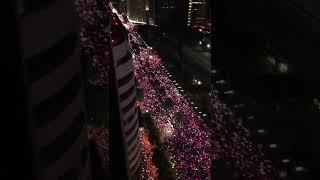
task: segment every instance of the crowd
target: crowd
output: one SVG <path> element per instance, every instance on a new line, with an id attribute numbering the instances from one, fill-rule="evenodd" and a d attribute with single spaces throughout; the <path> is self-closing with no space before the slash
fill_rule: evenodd
<path id="1" fill-rule="evenodd" d="M 275 170 L 272 164 L 250 139 L 250 133 L 248 129 L 243 125 L 243 121 L 241 117 L 237 117 L 231 110 L 228 106 L 219 99 L 218 92 L 213 86 L 210 93 L 212 116 L 213 114 L 212 122 L 213 124 L 212 133 L 216 140 L 219 144 L 220 150 L 219 158 L 232 164 L 236 171 L 245 179 L 249 179 L 270 180 L 277 179 L 277 175 Z"/>
<path id="2" fill-rule="evenodd" d="M 140 178 L 142 180 L 154 180 L 158 179 L 157 169 L 152 161 L 153 151 L 152 153 L 153 149 L 152 145 L 149 140 L 148 135 L 145 129 L 140 129 L 139 132 L 139 139 L 141 147 L 142 154 L 141 163 L 141 168 L 142 170 Z"/>
<path id="3" fill-rule="evenodd" d="M 107 86 L 108 82 L 108 73 L 112 58 L 111 54 L 110 31 L 108 23 L 108 15 L 110 14 L 107 1 L 101 1 L 102 4 L 98 4 L 100 1 L 92 0 L 76 0 L 75 3 L 76 11 L 80 19 L 80 46 L 83 59 L 86 63 L 91 65 L 94 70 L 94 74 L 90 78 L 89 82 L 93 85 L 103 87 Z"/>
<path id="4" fill-rule="evenodd" d="M 156 127 L 158 128 L 166 149 L 168 153 L 173 166 L 176 170 L 178 179 L 187 179 L 200 180 L 207 179 L 210 170 L 211 160 L 214 154 L 214 149 L 212 146 L 211 135 L 208 133 L 209 129 L 204 124 L 202 119 L 196 113 L 191 105 L 187 101 L 161 67 L 159 63 L 161 59 L 151 50 L 144 47 L 140 39 L 132 32 L 132 41 L 138 46 L 134 46 L 139 49 L 133 49 L 134 65 L 135 73 L 138 80 L 138 85 L 144 92 L 144 107 L 143 111 L 150 113 L 155 122 Z M 172 108 L 167 109 L 162 106 L 162 102 L 169 97 L 174 102 Z M 174 127 L 173 125 L 175 113 L 183 113 L 183 119 Z M 164 90 L 166 93 L 159 93 Z"/>

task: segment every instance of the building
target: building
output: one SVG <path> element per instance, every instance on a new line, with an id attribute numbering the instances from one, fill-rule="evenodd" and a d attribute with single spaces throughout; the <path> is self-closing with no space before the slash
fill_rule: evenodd
<path id="1" fill-rule="evenodd" d="M 19 34 L 21 38 L 19 42 L 21 48 L 24 67 L 26 73 L 25 92 L 27 99 L 27 111 L 30 117 L 27 123 L 30 134 L 28 141 L 32 144 L 32 161 L 34 172 L 34 179 L 39 180 L 61 180 L 65 179 L 82 180 L 91 180 L 86 126 L 85 119 L 85 109 L 83 99 L 83 87 L 79 51 L 79 33 L 77 16 L 74 12 L 74 1 L 68 0 L 59 0 L 57 1 L 20 1 L 17 7 L 18 11 L 18 23 L 20 27 Z"/>
<path id="2" fill-rule="evenodd" d="M 174 23 L 176 23 L 174 19 L 175 19 L 175 12 L 177 7 L 176 0 L 164 0 L 158 2 L 157 5 L 158 10 L 156 11 L 157 21 L 159 25 L 163 27 L 170 26 Z"/>
<path id="3" fill-rule="evenodd" d="M 145 23 L 146 21 L 147 14 L 146 13 L 147 9 L 149 9 L 148 4 L 146 8 L 146 4 L 147 4 L 146 0 L 128 0 L 127 3 L 127 15 L 130 20 L 133 21 Z"/>
<path id="4" fill-rule="evenodd" d="M 113 56 L 113 62 L 115 81 L 115 93 L 117 97 L 114 103 L 115 103 L 118 108 L 119 131 L 121 132 L 119 140 L 123 142 L 120 146 L 124 149 L 123 157 L 124 155 L 125 164 L 128 176 L 128 179 L 138 179 L 140 171 L 141 151 L 139 143 L 138 128 L 139 128 L 138 117 L 138 109 L 136 105 L 136 91 L 135 76 L 133 70 L 132 56 L 129 47 L 128 33 L 117 16 L 113 14 L 111 25 L 112 52 Z"/>
<path id="5" fill-rule="evenodd" d="M 209 18 L 208 15 L 209 15 L 208 10 L 208 3 L 205 1 L 207 0 L 189 0 L 187 18 L 187 25 L 189 26 L 199 24 L 208 23 Z"/>

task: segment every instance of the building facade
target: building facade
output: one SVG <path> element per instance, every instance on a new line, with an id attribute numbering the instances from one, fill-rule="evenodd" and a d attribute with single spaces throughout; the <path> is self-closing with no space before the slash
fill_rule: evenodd
<path id="1" fill-rule="evenodd" d="M 74 1 L 68 0 L 59 0 L 57 1 L 19 1 L 18 7 L 21 44 L 23 59 L 27 75 L 27 95 L 29 98 L 29 108 L 31 116 L 30 128 L 31 132 L 32 149 L 35 173 L 38 180 L 62 180 L 66 179 L 81 180 L 91 180 L 89 161 L 87 135 L 85 119 L 85 111 L 83 99 L 83 86 L 79 52 L 79 33 L 77 16 L 74 12 Z"/>
<path id="2" fill-rule="evenodd" d="M 145 23 L 146 22 L 147 14 L 146 12 L 148 8 L 146 8 L 147 0 L 128 0 L 127 3 L 127 15 L 131 21 L 141 22 Z"/>
<path id="3" fill-rule="evenodd" d="M 139 138 L 138 131 L 139 127 L 138 118 L 138 109 L 136 105 L 136 89 L 135 76 L 133 70 L 133 65 L 131 51 L 129 46 L 128 33 L 122 25 L 119 19 L 114 15 L 113 21 L 114 19 L 113 25 L 111 25 L 111 38 L 118 41 L 113 40 L 112 50 L 113 58 L 113 63 L 115 71 L 115 77 L 116 81 L 115 83 L 117 91 L 118 99 L 117 103 L 119 107 L 119 116 L 120 124 L 122 134 L 123 146 L 125 150 L 125 157 L 128 173 L 129 179 L 138 179 L 140 167 L 141 155 L 141 151 L 139 143 Z M 121 33 L 115 35 L 112 31 L 121 32 Z M 114 36 L 125 36 L 122 38 Z"/>
<path id="4" fill-rule="evenodd" d="M 187 25 L 189 26 L 197 24 L 207 23 L 208 21 L 208 5 L 206 1 L 207 0 L 189 0 L 188 7 L 187 21 Z"/>

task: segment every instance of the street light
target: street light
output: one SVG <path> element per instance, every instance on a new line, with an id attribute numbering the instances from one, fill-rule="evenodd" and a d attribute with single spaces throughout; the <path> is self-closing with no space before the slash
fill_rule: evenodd
<path id="1" fill-rule="evenodd" d="M 199 41 L 199 45 L 202 45 L 202 41 Z"/>
<path id="2" fill-rule="evenodd" d="M 203 83 L 200 81 L 197 82 L 199 86 L 200 85 Z"/>
<path id="3" fill-rule="evenodd" d="M 210 44 L 207 44 L 207 47 L 208 49 L 212 47 L 211 46 Z"/>

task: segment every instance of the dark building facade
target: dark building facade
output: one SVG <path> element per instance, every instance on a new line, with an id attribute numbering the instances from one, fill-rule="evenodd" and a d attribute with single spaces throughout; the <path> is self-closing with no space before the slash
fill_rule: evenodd
<path id="1" fill-rule="evenodd" d="M 74 11 L 74 1 L 67 1 L 59 0 L 57 1 L 20 1 L 17 7 L 19 15 L 18 21 L 20 28 L 20 35 L 21 39 L 20 44 L 24 66 L 26 73 L 26 94 L 28 98 L 27 104 L 30 117 L 29 125 L 31 134 L 30 141 L 32 145 L 32 162 L 35 175 L 34 179 L 59 180 L 67 179 L 82 180 L 91 180 L 89 161 L 87 135 L 85 119 L 85 111 L 83 99 L 83 87 L 79 53 L 79 45 L 77 17 Z"/>
<path id="2" fill-rule="evenodd" d="M 189 0 L 188 6 L 187 21 L 187 25 L 190 26 L 196 24 L 200 24 L 207 23 L 208 21 L 208 2 L 207 4 L 206 0 Z"/>

